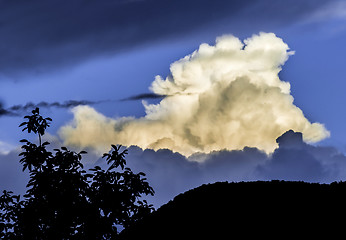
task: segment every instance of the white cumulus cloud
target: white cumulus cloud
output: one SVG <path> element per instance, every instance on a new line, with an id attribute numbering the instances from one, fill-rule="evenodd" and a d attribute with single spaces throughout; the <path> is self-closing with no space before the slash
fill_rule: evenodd
<path id="1" fill-rule="evenodd" d="M 288 45 L 283 40 L 272 33 L 261 33 L 243 41 L 231 35 L 226 35 L 216 38 L 216 45 L 201 44 L 197 50 L 170 65 L 171 74 L 165 78 L 157 75 L 150 88 L 153 93 L 167 96 L 157 104 L 150 104 L 143 102 L 147 114 L 141 118 L 132 118 L 126 117 L 114 119 L 105 117 L 89 106 L 80 106 L 73 109 L 74 118 L 72 122 L 60 129 L 60 134 L 65 144 L 81 147 L 92 147 L 102 150 L 106 150 L 110 144 L 136 145 L 144 149 L 169 149 L 187 156 L 197 152 L 207 153 L 213 151 L 242 149 L 246 146 L 255 147 L 268 153 L 273 152 L 277 147 L 276 138 L 291 129 L 298 132 L 302 132 L 304 140 L 308 142 L 316 142 L 328 137 L 329 133 L 321 123 L 311 123 L 304 115 L 301 109 L 293 104 L 293 98 L 290 94 L 290 84 L 279 79 L 278 75 L 283 65 L 294 52 L 290 51 Z"/>

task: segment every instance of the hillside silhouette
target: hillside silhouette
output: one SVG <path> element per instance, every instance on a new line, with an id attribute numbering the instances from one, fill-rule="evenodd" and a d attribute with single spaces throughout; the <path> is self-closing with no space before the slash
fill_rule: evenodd
<path id="1" fill-rule="evenodd" d="M 257 181 L 259 182 L 244 182 L 236 183 L 220 182 L 201 186 L 177 196 L 171 201 L 132 227 L 123 231 L 121 235 L 122 239 L 243 239 L 258 239 L 262 237 L 273 239 L 297 239 L 326 236 L 329 240 L 334 236 L 340 236 L 345 228 L 346 208 L 346 182 L 325 184 L 298 182 L 273 181 L 269 182 Z"/>

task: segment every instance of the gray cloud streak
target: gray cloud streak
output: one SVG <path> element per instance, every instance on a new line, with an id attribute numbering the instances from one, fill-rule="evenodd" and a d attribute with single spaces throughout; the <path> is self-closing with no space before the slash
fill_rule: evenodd
<path id="1" fill-rule="evenodd" d="M 166 95 L 161 95 L 153 93 L 145 93 L 141 94 L 135 95 L 129 97 L 118 100 L 102 100 L 98 101 L 80 100 L 70 100 L 62 102 L 51 102 L 42 101 L 36 104 L 32 102 L 29 102 L 25 104 L 18 104 L 7 108 L 6 109 L 0 101 L 0 116 L 22 116 L 22 114 L 31 110 L 37 107 L 42 108 L 53 108 L 51 107 L 60 108 L 66 108 L 64 109 L 75 107 L 81 105 L 93 105 L 102 103 L 107 102 L 114 102 L 121 101 L 119 102 L 128 101 L 133 101 L 149 99 L 161 99 L 168 96 Z"/>
<path id="2" fill-rule="evenodd" d="M 42 108 L 53 108 L 51 107 L 60 108 L 68 108 L 75 107 L 81 105 L 93 105 L 101 103 L 107 101 L 98 101 L 78 100 L 67 100 L 69 101 L 59 102 L 54 102 L 50 103 L 48 102 L 42 101 L 36 104 L 31 102 L 29 102 L 23 105 L 19 104 L 20 105 L 14 105 L 8 108 L 4 108 L 2 104 L 0 102 L 0 117 L 3 116 L 21 116 L 22 114 L 27 112 L 37 107 Z"/>
<path id="3" fill-rule="evenodd" d="M 148 99 L 161 99 L 165 97 L 167 97 L 167 95 L 161 95 L 153 93 L 142 93 L 144 94 L 140 94 L 128 97 L 120 100 L 121 101 L 132 101 Z"/>

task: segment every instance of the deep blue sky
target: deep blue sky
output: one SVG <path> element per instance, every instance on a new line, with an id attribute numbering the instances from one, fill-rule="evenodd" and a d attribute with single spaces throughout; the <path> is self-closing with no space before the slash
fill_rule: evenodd
<path id="1" fill-rule="evenodd" d="M 89 1 L 85 0 L 69 1 L 48 1 L 0 0 L 0 101 L 5 109 L 18 104 L 45 102 L 62 102 L 72 100 L 86 100 L 91 101 L 112 100 L 92 106 L 108 117 L 131 116 L 139 117 L 145 115 L 141 101 L 117 101 L 131 96 L 149 92 L 148 88 L 156 75 L 167 76 L 170 64 L 192 52 L 203 42 L 214 44 L 216 37 L 225 34 L 232 34 L 243 40 L 262 31 L 273 32 L 285 41 L 295 53 L 283 67 L 280 78 L 291 83 L 291 89 L 294 102 L 311 122 L 322 122 L 331 133 L 331 137 L 317 144 L 321 146 L 330 146 L 346 153 L 346 107 L 346 66 L 346 1 L 300 0 L 250 0 L 246 1 L 206 0 L 119 0 Z M 18 145 L 18 140 L 24 136 L 17 127 L 22 120 L 22 117 L 0 116 L 0 151 L 10 150 Z M 58 129 L 73 117 L 68 109 L 42 108 L 43 113 L 53 118 L 53 125 L 49 132 L 55 136 Z"/>

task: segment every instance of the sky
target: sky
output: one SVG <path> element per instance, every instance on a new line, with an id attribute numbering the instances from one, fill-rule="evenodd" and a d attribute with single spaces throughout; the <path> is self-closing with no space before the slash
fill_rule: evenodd
<path id="1" fill-rule="evenodd" d="M 18 163 L 20 148 L 19 139 L 30 138 L 17 127 L 33 107 L 39 106 L 42 114 L 54 119 L 46 137 L 55 145 L 63 145 L 76 150 L 85 149 L 90 153 L 85 162 L 91 166 L 110 148 L 110 144 L 121 144 L 129 147 L 128 163 L 135 171 L 145 171 L 157 194 L 152 200 L 159 207 L 177 194 L 204 183 L 219 181 L 243 181 L 281 179 L 326 182 L 345 180 L 346 146 L 346 111 L 344 106 L 346 82 L 346 2 L 341 0 L 246 0 L 183 0 L 104 0 L 48 1 L 0 0 L 0 188 L 23 192 L 27 175 L 23 174 Z"/>

